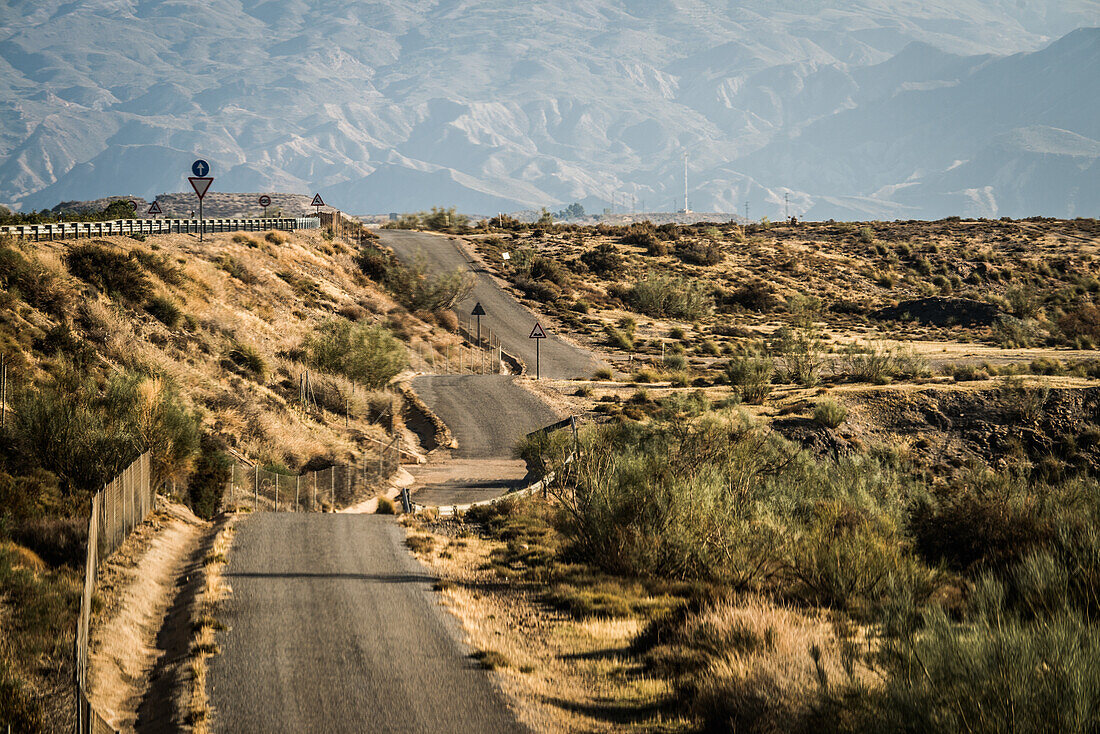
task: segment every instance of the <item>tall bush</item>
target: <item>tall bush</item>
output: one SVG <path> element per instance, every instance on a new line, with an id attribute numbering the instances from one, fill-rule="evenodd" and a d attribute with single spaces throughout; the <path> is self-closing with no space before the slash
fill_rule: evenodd
<path id="1" fill-rule="evenodd" d="M 379 389 L 406 367 L 408 361 L 404 346 L 384 327 L 352 322 L 342 318 L 336 318 L 325 323 L 306 339 L 305 346 L 310 362 L 318 368 L 343 375 L 372 389 Z"/>

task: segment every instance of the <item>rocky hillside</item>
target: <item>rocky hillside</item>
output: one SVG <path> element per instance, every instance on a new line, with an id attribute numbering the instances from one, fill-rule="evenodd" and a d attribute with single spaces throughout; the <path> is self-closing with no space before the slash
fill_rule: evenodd
<path id="1" fill-rule="evenodd" d="M 692 209 L 772 217 L 791 213 L 819 218 L 904 218 L 942 215 L 1078 216 L 1097 209 L 1097 60 L 1100 32 L 1084 28 L 1100 20 L 1092 0 L 896 4 L 876 0 L 782 3 L 681 0 L 628 4 L 606 1 L 516 5 L 498 0 L 309 5 L 301 0 L 184 2 L 151 5 L 11 1 L 0 10 L 0 202 L 34 209 L 113 194 L 152 195 L 185 190 L 189 163 L 199 152 L 214 164 L 215 191 L 321 191 L 360 213 L 416 210 L 438 203 L 481 214 L 581 202 L 589 209 L 669 211 L 683 206 L 683 152 L 687 150 Z"/>

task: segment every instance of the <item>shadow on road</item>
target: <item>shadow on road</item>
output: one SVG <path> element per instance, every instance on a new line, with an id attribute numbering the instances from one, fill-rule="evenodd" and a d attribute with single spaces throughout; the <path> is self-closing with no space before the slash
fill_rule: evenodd
<path id="1" fill-rule="evenodd" d="M 371 581 L 383 583 L 434 583 L 438 578 L 425 574 L 366 574 L 321 572 L 317 573 L 297 572 L 232 572 L 225 574 L 225 578 L 255 578 L 286 579 L 341 579 Z"/>

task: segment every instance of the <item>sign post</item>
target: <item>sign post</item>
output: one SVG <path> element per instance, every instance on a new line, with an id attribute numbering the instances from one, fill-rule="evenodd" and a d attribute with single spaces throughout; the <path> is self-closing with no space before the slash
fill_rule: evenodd
<path id="1" fill-rule="evenodd" d="M 267 219 L 267 208 L 271 205 L 271 200 L 270 196 L 266 195 L 260 195 L 258 202 L 264 209 L 263 217 Z"/>
<path id="2" fill-rule="evenodd" d="M 477 302 L 471 314 L 477 317 L 477 344 L 480 349 L 481 343 L 481 316 L 486 314 L 486 313 L 480 302 Z"/>
<path id="3" fill-rule="evenodd" d="M 529 338 L 535 339 L 536 349 L 536 380 L 541 379 L 540 374 L 540 341 L 548 337 L 540 323 L 536 322 Z"/>
<path id="4" fill-rule="evenodd" d="M 202 205 L 203 199 L 214 179 L 207 175 L 210 171 L 210 166 L 208 162 L 202 159 L 194 160 L 191 170 L 194 175 L 188 179 L 192 186 L 199 200 L 199 211 L 200 243 L 203 239 L 203 222 Z"/>
<path id="5" fill-rule="evenodd" d="M 316 207 L 316 214 L 319 219 L 320 209 L 321 207 L 325 206 L 325 205 L 319 193 L 314 195 L 314 197 L 310 205 Z"/>
<path id="6" fill-rule="evenodd" d="M 155 215 L 163 213 L 158 203 L 155 199 L 151 204 L 146 214 L 155 219 Z"/>

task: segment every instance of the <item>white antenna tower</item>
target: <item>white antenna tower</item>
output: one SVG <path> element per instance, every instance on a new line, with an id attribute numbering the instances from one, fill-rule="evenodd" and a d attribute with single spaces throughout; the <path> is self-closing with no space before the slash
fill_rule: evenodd
<path id="1" fill-rule="evenodd" d="M 684 166 L 684 213 L 690 213 L 688 194 L 688 167 L 687 165 L 688 155 L 685 150 L 683 154 Z"/>

